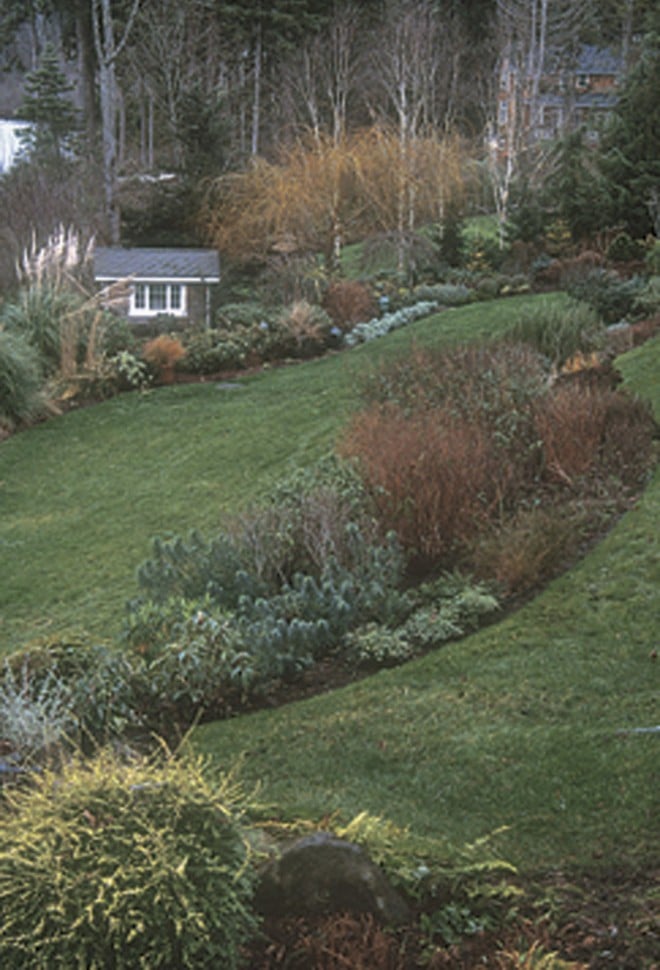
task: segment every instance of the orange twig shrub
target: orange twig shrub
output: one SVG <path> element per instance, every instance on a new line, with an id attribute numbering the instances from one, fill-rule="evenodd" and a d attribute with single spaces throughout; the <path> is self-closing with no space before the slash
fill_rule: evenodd
<path id="1" fill-rule="evenodd" d="M 602 393 L 576 382 L 557 386 L 537 403 L 535 422 L 542 443 L 546 469 L 552 479 L 571 484 L 575 478 L 588 473 L 596 464 L 602 440 L 607 410 Z"/>
<path id="2" fill-rule="evenodd" d="M 379 408 L 372 408 L 357 415 L 344 438 L 342 450 L 345 455 L 356 459 L 365 483 L 371 494 L 384 529 L 394 529 L 413 561 L 441 562 L 473 535 L 497 498 L 495 454 L 487 434 L 479 423 L 454 418 L 443 409 L 405 414 L 396 404 Z"/>
<path id="3" fill-rule="evenodd" d="M 472 552 L 471 559 L 475 575 L 489 580 L 494 579 L 507 594 L 528 592 L 560 571 L 563 562 L 575 553 L 581 538 L 579 518 L 563 507 L 546 509 L 533 507 L 522 510 L 499 526 L 491 533 L 478 538 Z"/>
<path id="4" fill-rule="evenodd" d="M 143 348 L 142 355 L 146 362 L 155 368 L 162 380 L 169 380 L 173 379 L 174 368 L 177 362 L 185 356 L 185 350 L 180 340 L 168 335 L 160 335 L 146 342 Z"/>

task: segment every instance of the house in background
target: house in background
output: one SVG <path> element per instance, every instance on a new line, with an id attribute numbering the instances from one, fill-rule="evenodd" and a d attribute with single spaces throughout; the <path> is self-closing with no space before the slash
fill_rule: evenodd
<path id="1" fill-rule="evenodd" d="M 618 86 L 624 72 L 623 58 L 611 50 L 582 44 L 574 57 L 568 60 L 558 52 L 549 52 L 537 85 L 510 57 L 502 65 L 498 95 L 497 132 L 501 151 L 510 141 L 511 124 L 519 124 L 527 144 L 553 139 L 578 128 L 584 128 L 589 138 L 596 142 L 602 121 L 618 102 Z"/>
<path id="2" fill-rule="evenodd" d="M 158 318 L 169 317 L 176 329 L 191 325 L 210 327 L 212 322 L 212 303 L 213 289 L 220 281 L 219 257 L 215 250 L 202 249 L 97 247 L 94 254 L 94 278 L 97 283 L 107 286 L 123 281 L 128 282 L 128 296 L 122 305 L 130 323 L 145 326 L 156 323 Z"/>
<path id="3" fill-rule="evenodd" d="M 31 126 L 29 122 L 6 119 L 0 119 L 0 175 L 7 174 L 23 151 L 24 147 L 20 135 L 27 132 Z"/>

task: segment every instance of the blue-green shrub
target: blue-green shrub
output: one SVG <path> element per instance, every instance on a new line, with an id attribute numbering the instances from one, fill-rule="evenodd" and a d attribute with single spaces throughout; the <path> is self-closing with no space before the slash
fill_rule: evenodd
<path id="1" fill-rule="evenodd" d="M 209 594 L 216 606 L 226 609 L 234 609 L 241 595 L 261 595 L 268 590 L 253 572 L 249 572 L 246 551 L 240 547 L 229 533 L 223 532 L 208 540 L 197 531 L 192 531 L 187 538 L 176 536 L 167 540 L 157 537 L 153 540 L 151 557 L 139 567 L 137 577 L 142 596 L 146 599 L 161 604 L 173 598 L 196 601 Z"/>
<path id="2" fill-rule="evenodd" d="M 164 731 L 163 721 L 186 723 L 205 710 L 220 713 L 241 704 L 248 696 L 264 691 L 271 682 L 290 679 L 340 645 L 347 631 L 369 622 L 398 624 L 410 610 L 408 596 L 400 590 L 405 563 L 394 535 L 383 542 L 365 541 L 356 523 L 347 524 L 343 561 L 329 554 L 317 573 L 295 572 L 290 578 L 265 584 L 262 579 L 237 566 L 227 553 L 226 537 L 207 543 L 199 536 L 155 544 L 157 556 L 141 568 L 143 597 L 131 602 L 124 636 L 144 661 L 144 681 L 148 697 L 142 706 L 149 724 Z M 214 543 L 223 553 L 214 562 L 212 552 Z"/>
<path id="3" fill-rule="evenodd" d="M 392 313 L 386 314 L 379 318 L 374 318 L 366 323 L 359 323 L 343 336 L 345 345 L 351 347 L 363 342 L 367 342 L 387 334 L 394 330 L 401 328 L 436 311 L 438 307 L 437 303 L 430 301 L 421 301 L 412 305 L 404 307 Z"/>
<path id="4" fill-rule="evenodd" d="M 473 301 L 475 297 L 474 291 L 463 284 L 439 283 L 437 284 L 423 284 L 414 288 L 413 295 L 416 302 L 431 302 L 443 307 L 454 307 L 464 305 Z"/>
<path id="5" fill-rule="evenodd" d="M 634 312 L 635 303 L 646 283 L 642 277 L 634 276 L 629 279 L 622 279 L 617 273 L 601 268 L 597 268 L 567 284 L 567 291 L 572 297 L 589 305 L 605 324 L 612 324 L 627 317 Z"/>

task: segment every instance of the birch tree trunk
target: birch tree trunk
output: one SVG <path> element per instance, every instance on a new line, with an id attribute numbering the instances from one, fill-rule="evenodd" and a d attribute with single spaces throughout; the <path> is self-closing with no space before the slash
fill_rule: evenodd
<path id="1" fill-rule="evenodd" d="M 98 75 L 101 118 L 102 163 L 104 196 L 109 237 L 112 244 L 118 244 L 120 239 L 120 215 L 118 197 L 117 166 L 117 118 L 118 106 L 116 72 L 115 67 L 117 58 L 125 45 L 139 7 L 140 0 L 134 0 L 120 40 L 115 40 L 113 17 L 111 0 L 92 0 L 92 22 L 95 48 L 98 64 Z"/>
<path id="2" fill-rule="evenodd" d="M 416 189 L 413 167 L 416 140 L 421 134 L 422 122 L 434 100 L 440 58 L 442 53 L 437 21 L 427 5 L 414 0 L 400 9 L 392 8 L 391 17 L 380 36 L 375 39 L 376 49 L 373 59 L 376 78 L 396 116 L 399 140 L 398 175 L 399 189 L 397 203 L 397 267 L 399 272 L 405 272 L 407 257 L 407 241 L 416 227 L 415 206 Z"/>
<path id="3" fill-rule="evenodd" d="M 251 153 L 253 157 L 258 154 L 259 148 L 260 117 L 261 109 L 261 85 L 262 63 L 262 28 L 261 23 L 257 23 L 253 57 L 253 92 L 252 115 Z"/>

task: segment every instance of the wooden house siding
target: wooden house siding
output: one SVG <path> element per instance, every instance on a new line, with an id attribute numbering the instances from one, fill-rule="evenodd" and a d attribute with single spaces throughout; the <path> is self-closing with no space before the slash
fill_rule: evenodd
<path id="1" fill-rule="evenodd" d="M 120 303 L 120 311 L 131 323 L 145 332 L 162 330 L 165 319 L 169 329 L 180 329 L 190 326 L 210 326 L 212 321 L 213 295 L 220 278 L 218 254 L 212 250 L 179 249 L 100 248 L 96 250 L 94 258 L 94 275 L 98 285 L 109 286 L 120 281 L 127 281 L 128 297 Z"/>

